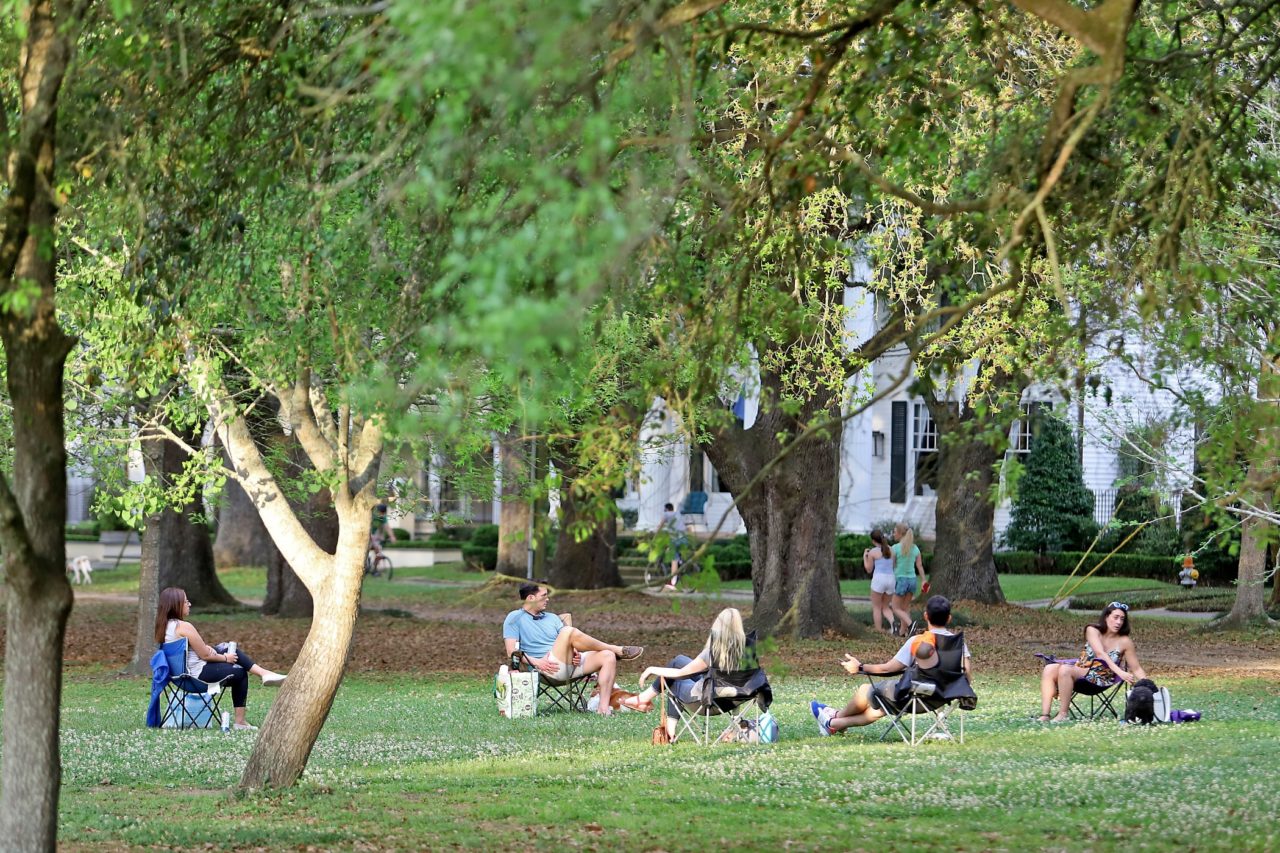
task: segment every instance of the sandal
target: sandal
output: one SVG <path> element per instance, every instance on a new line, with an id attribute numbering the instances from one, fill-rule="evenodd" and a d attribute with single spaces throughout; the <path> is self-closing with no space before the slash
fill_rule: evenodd
<path id="1" fill-rule="evenodd" d="M 638 695 L 626 697 L 619 702 L 619 707 L 634 711 L 644 713 L 649 712 L 652 708 L 652 702 L 645 703 L 640 700 Z"/>

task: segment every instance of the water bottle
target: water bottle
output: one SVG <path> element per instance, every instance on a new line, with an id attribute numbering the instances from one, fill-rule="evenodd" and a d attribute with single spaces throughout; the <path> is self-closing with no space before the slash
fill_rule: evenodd
<path id="1" fill-rule="evenodd" d="M 236 655 L 237 643 L 233 641 L 227 644 L 228 654 L 233 657 Z"/>
<path id="2" fill-rule="evenodd" d="M 231 731 L 230 713 L 224 710 L 221 715 L 221 728 L 222 732 L 227 733 Z"/>

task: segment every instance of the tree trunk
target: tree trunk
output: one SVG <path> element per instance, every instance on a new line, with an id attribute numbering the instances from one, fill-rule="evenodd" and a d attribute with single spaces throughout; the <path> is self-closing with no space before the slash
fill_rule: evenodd
<path id="1" fill-rule="evenodd" d="M 149 517 L 147 521 L 148 532 L 155 527 L 155 535 L 144 537 L 144 551 L 149 541 L 156 552 L 156 581 L 158 589 L 178 587 L 184 590 L 194 607 L 235 606 L 240 604 L 223 585 L 215 570 L 212 547 L 208 529 L 200 518 L 205 512 L 198 493 L 190 502 L 178 509 L 166 509 Z M 162 438 L 147 438 L 142 441 L 144 469 L 147 475 L 163 486 L 169 486 L 182 471 L 190 456 L 180 445 Z M 178 433 L 188 445 L 198 444 L 202 426 L 193 426 Z M 154 624 L 154 610 L 149 619 Z"/>
<path id="2" fill-rule="evenodd" d="M 213 556 L 215 567 L 222 568 L 245 566 L 267 566 L 275 550 L 268 533 L 251 501 L 241 486 L 233 481 L 228 480 L 223 490 L 219 504 L 217 533 L 213 546 Z"/>
<path id="3" fill-rule="evenodd" d="M 134 652 L 131 660 L 123 672 L 136 675 L 150 675 L 150 659 L 156 650 L 155 624 L 159 595 L 159 560 L 161 528 L 157 516 L 148 516 L 142 539 Z"/>
<path id="4" fill-rule="evenodd" d="M 551 585 L 567 589 L 592 589 L 623 586 L 618 569 L 616 549 L 616 526 L 612 516 L 602 519 L 584 511 L 589 505 L 590 497 L 578 494 L 574 481 L 578 469 L 563 455 L 557 454 L 556 465 L 562 475 L 559 511 L 559 527 L 556 550 L 548 569 L 548 580 Z M 577 536 L 587 526 L 591 532 L 581 541 L 577 541 Z"/>
<path id="5" fill-rule="evenodd" d="M 335 556 L 322 558 L 321 569 L 327 581 L 315 593 L 314 617 L 307 638 L 263 724 L 240 781 L 241 788 L 284 787 L 295 784 L 304 769 L 331 707 L 346 666 L 358 610 L 364 560 L 369 535 L 368 520 L 373 498 L 368 503 L 354 500 L 340 516 L 341 531 Z"/>
<path id="6" fill-rule="evenodd" d="M 1280 398 L 1280 373 L 1275 356 L 1264 353 L 1260 361 L 1257 400 L 1263 404 L 1260 414 L 1263 420 L 1257 431 L 1257 441 L 1242 490 L 1259 509 L 1267 510 L 1273 505 L 1276 492 L 1277 473 L 1280 469 L 1280 425 L 1276 421 L 1280 409 L 1275 402 Z M 1266 612 L 1264 591 L 1267 573 L 1268 524 L 1262 517 L 1247 518 L 1243 523 L 1238 568 L 1236 596 L 1231 611 L 1216 623 L 1216 627 L 1239 628 L 1251 623 L 1272 623 Z M 1270 353 L 1280 352 L 1280 323 L 1271 329 L 1268 344 Z"/>
<path id="7" fill-rule="evenodd" d="M 21 282 L 25 298 L 6 302 L 0 320 L 12 417 L 13 487 L 0 474 L 0 547 L 4 550 L 7 609 L 4 667 L 3 746 L 0 761 L 0 836 L 6 849 L 35 851 L 55 849 L 61 770 L 59 736 L 63 641 L 73 598 L 65 571 L 66 460 L 63 415 L 63 369 L 73 342 L 58 326 L 55 309 L 56 277 L 54 180 L 56 103 L 74 41 L 73 20 L 55 20 L 51 1 L 39 0 L 26 7 L 26 35 L 19 72 L 22 111 L 16 132 L 7 133 L 6 192 L 0 237 L 0 295 L 12 296 Z"/>
<path id="8" fill-rule="evenodd" d="M 1266 612 L 1264 591 L 1267 568 L 1267 539 L 1262 535 L 1267 525 L 1265 520 L 1256 517 L 1247 519 L 1243 524 L 1239 558 L 1236 595 L 1230 613 L 1215 623 L 1215 627 L 1234 629 L 1242 628 L 1251 623 L 1270 622 Z"/>
<path id="9" fill-rule="evenodd" d="M 976 413 L 967 405 L 957 414 L 945 402 L 925 396 L 940 437 L 936 485 L 935 529 L 936 538 L 929 578 L 931 593 L 944 595 L 954 600 L 970 600 L 988 603 L 1004 603 L 1004 598 L 993 557 L 993 544 L 995 507 L 991 497 L 995 465 L 1000 457 L 999 451 L 978 434 Z"/>
<path id="10" fill-rule="evenodd" d="M 521 577 L 527 576 L 530 542 L 530 524 L 532 512 L 529 495 L 530 479 L 528 471 L 527 442 L 520 439 L 518 431 L 513 429 L 506 434 L 499 443 L 501 464 L 501 505 L 498 552 L 496 568 L 499 573 Z"/>
<path id="11" fill-rule="evenodd" d="M 762 634 L 776 633 L 812 638 L 831 631 L 849 635 L 859 633 L 841 598 L 834 555 L 837 515 L 841 424 L 835 423 L 830 430 L 801 440 L 770 468 L 749 492 L 746 486 L 785 449 L 777 436 L 797 434 L 797 424 L 838 415 L 838 407 L 831 397 L 813 399 L 794 415 L 781 414 L 776 405 L 781 384 L 776 375 L 766 372 L 761 375 L 762 399 L 760 416 L 748 431 L 735 424 L 718 429 L 706 450 L 725 487 L 738 499 L 738 509 L 747 527 L 752 558 L 753 611 L 749 622 Z"/>
<path id="12" fill-rule="evenodd" d="M 270 557 L 267 564 L 267 589 L 262 611 L 266 615 L 296 618 L 312 617 L 314 604 L 311 594 L 279 549 L 272 544 Z M 304 529 L 318 547 L 330 555 L 336 551 L 339 535 L 339 520 L 334 508 L 331 494 L 326 490 L 320 490 L 301 503 L 290 498 L 290 504 Z M 288 452 L 298 472 L 311 467 L 302 448 L 295 439 L 281 437 L 288 442 Z"/>

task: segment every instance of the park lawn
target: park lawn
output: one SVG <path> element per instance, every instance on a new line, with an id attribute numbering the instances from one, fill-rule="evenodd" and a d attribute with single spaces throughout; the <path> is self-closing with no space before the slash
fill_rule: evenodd
<path id="1" fill-rule="evenodd" d="M 395 568 L 393 580 L 371 577 L 365 582 L 365 601 L 376 606 L 393 606 L 397 600 L 411 605 L 414 601 L 439 600 L 430 587 L 433 582 L 449 584 L 482 584 L 491 578 L 493 574 L 471 570 L 461 563 L 446 563 L 431 567 Z M 1069 579 L 1068 575 L 1000 575 L 1001 585 L 1007 600 L 1013 602 L 1049 599 L 1057 594 Z M 240 600 L 261 600 L 265 593 L 266 577 L 265 568 L 241 567 L 218 570 L 219 577 L 232 594 Z M 1117 577 L 1090 577 L 1075 590 L 1075 594 L 1123 592 L 1177 588 L 1175 584 L 1148 579 Z M 137 593 L 138 564 L 129 562 L 116 569 L 97 572 L 90 591 L 108 593 Z M 842 596 L 869 597 L 870 585 L 868 580 L 841 580 Z M 735 580 L 715 584 L 720 589 L 751 591 L 750 580 Z M 698 586 L 699 577 L 693 576 L 690 586 Z M 1080 580 L 1071 578 L 1068 590 Z"/>
<path id="2" fill-rule="evenodd" d="M 446 563 L 431 567 L 395 568 L 392 581 L 383 577 L 367 577 L 365 583 L 364 602 L 373 606 L 393 606 L 397 601 L 407 603 L 423 600 L 440 600 L 431 583 L 479 585 L 490 578 L 491 574 L 467 569 L 463 563 Z M 218 570 L 218 577 L 231 594 L 242 601 L 259 601 L 264 597 L 266 588 L 266 569 L 258 567 L 236 567 Z M 126 563 L 115 569 L 96 572 L 93 585 L 75 588 L 94 593 L 120 593 L 137 595 L 139 568 L 138 563 Z M 462 595 L 460 590 L 454 597 Z"/>
<path id="3" fill-rule="evenodd" d="M 1029 721 L 1037 700 L 1033 678 L 979 679 L 980 707 L 967 719 L 965 744 L 931 742 L 915 748 L 877 741 L 884 723 L 831 739 L 818 737 L 806 703 L 811 696 L 837 703 L 852 686 L 848 678 L 773 678 L 782 739 L 772 746 L 651 747 L 648 740 L 657 715 L 623 714 L 614 719 L 566 713 L 508 722 L 496 715 L 488 679 L 357 675 L 345 679 L 301 784 L 286 791 L 230 796 L 254 737 L 248 733 L 150 731 L 140 727 L 148 684 L 83 670 L 67 676 L 62 740 L 64 768 L 59 831 L 61 849 L 160 847 L 375 849 L 586 847 L 653 850 L 818 848 L 944 850 L 1031 849 L 1274 849 L 1280 844 L 1273 770 L 1280 761 L 1280 701 L 1275 683 L 1240 679 L 1169 680 L 1175 705 L 1204 711 L 1202 723 L 1144 729 L 1108 723 L 1047 726 Z M 255 686 L 250 693 L 250 719 L 260 720 L 273 693 Z"/>
<path id="4" fill-rule="evenodd" d="M 1053 598 L 1070 578 L 1066 575 L 1002 575 L 998 576 L 1007 601 L 1014 602 L 1043 600 Z M 1118 577 L 1090 577 L 1076 590 L 1074 594 L 1123 592 L 1140 590 L 1177 588 L 1175 584 L 1149 579 Z M 870 580 L 840 580 L 841 595 L 867 598 L 870 594 Z M 751 580 L 723 581 L 722 588 L 751 591 Z M 1069 590 L 1080 580 L 1078 576 L 1070 581 Z"/>

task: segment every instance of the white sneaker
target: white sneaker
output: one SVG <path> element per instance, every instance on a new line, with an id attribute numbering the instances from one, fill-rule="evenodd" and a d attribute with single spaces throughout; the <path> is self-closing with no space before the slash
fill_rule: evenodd
<path id="1" fill-rule="evenodd" d="M 232 729 L 239 731 L 257 731 L 258 727 L 254 725 L 246 723 L 243 724 L 239 723 L 235 723 Z"/>
<path id="2" fill-rule="evenodd" d="M 288 674 L 272 673 L 271 674 L 263 676 L 262 681 L 263 686 L 278 686 L 284 682 Z"/>

